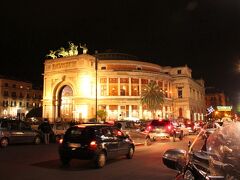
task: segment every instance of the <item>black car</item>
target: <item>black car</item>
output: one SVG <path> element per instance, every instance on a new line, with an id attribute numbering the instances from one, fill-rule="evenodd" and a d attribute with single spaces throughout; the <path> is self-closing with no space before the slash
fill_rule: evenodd
<path id="1" fill-rule="evenodd" d="M 170 149 L 165 152 L 162 158 L 163 162 L 167 167 L 178 171 L 176 179 L 192 180 L 197 179 L 201 180 L 224 179 L 240 179 L 240 173 L 239 162 L 240 158 L 239 151 L 239 140 L 235 141 L 239 136 L 237 131 L 236 139 L 231 135 L 230 141 L 232 141 L 231 143 L 226 139 L 221 137 L 226 135 L 226 131 L 229 134 L 239 129 L 240 129 L 240 122 L 239 126 L 233 130 L 227 129 L 227 131 L 220 130 L 217 132 L 209 136 L 210 137 L 201 135 L 206 132 L 203 128 L 194 140 L 193 143 L 189 143 L 189 147 L 188 150 L 178 149 Z M 206 137 L 208 139 L 203 139 L 202 137 Z M 233 126 L 237 126 L 234 123 Z M 223 133 L 220 132 L 223 131 Z M 230 145 L 233 144 L 233 146 Z"/>
<path id="2" fill-rule="evenodd" d="M 24 143 L 29 143 L 40 144 L 42 139 L 41 140 L 41 136 L 39 132 L 31 128 L 31 126 L 27 123 L 23 121 L 17 120 L 4 119 L 0 119 L 0 147 L 6 147 L 9 145 L 7 144 Z"/>
<path id="3" fill-rule="evenodd" d="M 117 127 L 109 125 L 103 124 L 80 124 L 82 125 L 77 125 L 69 128 L 66 132 L 62 141 L 59 148 L 59 153 L 60 159 L 63 165 L 68 165 L 71 159 L 92 160 L 96 168 L 102 168 L 105 164 L 107 159 L 114 158 L 120 156 L 125 156 L 130 160 L 133 156 L 135 147 L 132 141 L 129 137 L 124 135 L 122 131 L 120 131 Z"/>

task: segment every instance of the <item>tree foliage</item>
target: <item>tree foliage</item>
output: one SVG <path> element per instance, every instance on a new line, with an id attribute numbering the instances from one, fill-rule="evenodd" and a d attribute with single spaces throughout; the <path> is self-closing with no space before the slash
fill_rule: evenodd
<path id="1" fill-rule="evenodd" d="M 155 116 L 155 114 L 156 110 L 160 109 L 160 107 L 164 102 L 164 95 L 162 91 L 158 85 L 155 81 L 151 81 L 148 85 L 147 84 L 142 92 L 141 97 L 141 104 L 146 106 L 148 110 L 152 112 L 153 116 Z"/>
<path id="2" fill-rule="evenodd" d="M 26 116 L 26 118 L 35 117 L 42 117 L 42 107 L 37 107 L 39 108 L 34 108 L 30 110 Z"/>
<path id="3" fill-rule="evenodd" d="M 105 121 L 107 116 L 107 112 L 104 110 L 98 110 L 97 112 L 97 116 L 102 120 L 100 121 Z"/>

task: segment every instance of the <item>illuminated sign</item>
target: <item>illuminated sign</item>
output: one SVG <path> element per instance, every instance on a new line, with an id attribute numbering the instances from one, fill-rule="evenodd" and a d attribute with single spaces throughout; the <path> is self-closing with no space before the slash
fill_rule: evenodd
<path id="1" fill-rule="evenodd" d="M 217 106 L 217 110 L 220 111 L 231 111 L 232 110 L 232 106 Z"/>

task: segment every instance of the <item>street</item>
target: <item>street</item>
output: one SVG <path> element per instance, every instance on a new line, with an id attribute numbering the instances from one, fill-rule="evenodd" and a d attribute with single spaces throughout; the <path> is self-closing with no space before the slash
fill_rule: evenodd
<path id="1" fill-rule="evenodd" d="M 11 145 L 6 148 L 0 150 L 0 180 L 13 180 L 17 179 L 26 180 L 40 180 L 56 179 L 60 180 L 73 179 L 130 179 L 174 179 L 176 172 L 165 167 L 162 162 L 162 156 L 165 151 L 170 148 L 178 148 L 187 149 L 188 142 L 193 140 L 194 136 L 188 136 L 183 139 L 185 140 L 175 142 L 163 141 L 154 143 L 150 146 L 136 146 L 136 150 L 133 159 L 129 160 L 124 157 L 108 161 L 105 167 L 101 169 L 93 169 L 89 161 L 76 160 L 72 160 L 69 167 L 62 167 L 58 157 L 58 144 L 43 145 L 45 144 L 37 145 L 29 145 L 25 144 L 17 145 Z"/>

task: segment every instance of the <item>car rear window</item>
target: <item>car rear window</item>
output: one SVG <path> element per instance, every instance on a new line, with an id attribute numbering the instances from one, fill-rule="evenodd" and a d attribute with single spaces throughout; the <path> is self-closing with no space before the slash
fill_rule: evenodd
<path id="1" fill-rule="evenodd" d="M 165 126 L 171 123 L 170 122 L 169 120 L 153 120 L 151 123 L 152 126 Z"/>
<path id="2" fill-rule="evenodd" d="M 82 127 L 81 128 L 79 127 L 73 127 L 69 129 L 68 129 L 65 134 L 65 139 L 71 140 L 71 139 L 73 140 L 74 139 L 78 140 L 76 139 L 80 140 L 85 139 L 90 139 L 94 137 L 94 132 L 92 128 L 84 127 L 86 128 Z"/>

